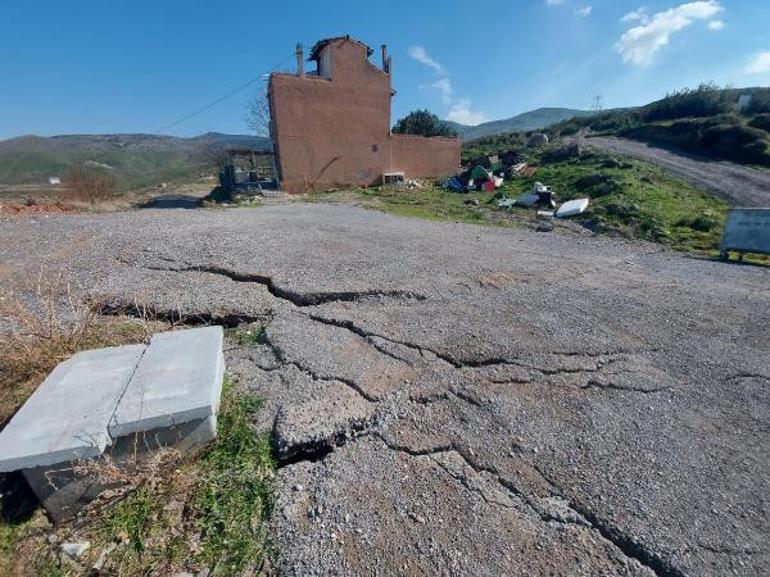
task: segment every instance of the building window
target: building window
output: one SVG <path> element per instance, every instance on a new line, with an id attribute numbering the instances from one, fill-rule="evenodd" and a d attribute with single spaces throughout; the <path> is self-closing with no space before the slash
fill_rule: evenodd
<path id="1" fill-rule="evenodd" d="M 374 153 L 378 152 L 378 146 L 377 144 L 373 144 L 372 147 L 372 152 Z"/>

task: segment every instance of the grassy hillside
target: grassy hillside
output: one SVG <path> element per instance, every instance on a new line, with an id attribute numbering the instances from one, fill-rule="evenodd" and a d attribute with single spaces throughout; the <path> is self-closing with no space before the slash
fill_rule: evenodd
<path id="1" fill-rule="evenodd" d="M 499 134 L 541 129 L 557 123 L 577 117 L 586 117 L 592 115 L 593 112 L 566 108 L 541 108 L 506 119 L 484 123 L 476 126 L 469 126 L 449 121 L 447 123 L 466 141 Z"/>
<path id="2" fill-rule="evenodd" d="M 703 85 L 695 89 L 681 91 L 669 95 L 665 98 L 642 107 L 604 112 L 593 117 L 576 118 L 561 122 L 546 129 L 552 136 L 570 136 L 587 129 L 593 133 L 617 135 L 664 146 L 668 146 L 746 164 L 770 166 L 770 88 L 722 89 L 709 85 Z"/>
<path id="3" fill-rule="evenodd" d="M 262 149 L 269 147 L 269 141 L 263 138 L 240 135 L 210 133 L 192 138 L 187 138 L 142 134 L 88 135 L 69 135 L 49 137 L 27 136 L 0 141 L 0 184 L 45 184 L 51 176 L 65 177 L 68 169 L 74 162 L 90 161 L 106 165 L 115 173 L 120 188 L 139 188 L 192 175 L 210 169 L 212 148 L 224 146 L 251 146 Z"/>

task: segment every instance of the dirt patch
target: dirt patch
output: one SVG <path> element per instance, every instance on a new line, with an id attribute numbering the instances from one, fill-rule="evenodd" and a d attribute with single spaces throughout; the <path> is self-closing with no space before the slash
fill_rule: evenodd
<path id="1" fill-rule="evenodd" d="M 61 202 L 57 202 L 49 204 L 0 204 L 0 216 L 19 216 L 41 214 L 69 214 L 79 212 L 76 208 L 68 204 Z"/>

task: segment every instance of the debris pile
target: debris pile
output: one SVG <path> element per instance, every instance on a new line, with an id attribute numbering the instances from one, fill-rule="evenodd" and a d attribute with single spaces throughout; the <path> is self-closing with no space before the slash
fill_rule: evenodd
<path id="1" fill-rule="evenodd" d="M 445 187 L 451 190 L 462 193 L 474 190 L 489 192 L 493 192 L 502 186 L 506 178 L 512 178 L 516 176 L 530 176 L 535 171 L 530 168 L 519 153 L 509 150 L 502 153 L 488 156 L 484 156 L 474 159 L 466 164 L 465 168 L 457 175 L 445 181 Z"/>
<path id="2" fill-rule="evenodd" d="M 589 203 L 589 198 L 576 199 L 563 203 L 557 210 L 557 205 L 553 191 L 547 186 L 539 182 L 535 182 L 533 186 L 532 192 L 526 193 L 514 199 L 512 199 L 505 195 L 497 202 L 498 207 L 504 209 L 509 209 L 514 206 L 518 206 L 526 208 L 535 208 L 539 209 L 537 213 L 539 217 L 549 217 L 566 218 L 580 214 L 585 211 Z"/>

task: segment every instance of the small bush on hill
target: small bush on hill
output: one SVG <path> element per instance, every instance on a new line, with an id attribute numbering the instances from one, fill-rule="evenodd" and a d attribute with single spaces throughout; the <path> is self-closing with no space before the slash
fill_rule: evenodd
<path id="1" fill-rule="evenodd" d="M 752 98 L 747 110 L 748 113 L 757 114 L 770 113 L 770 89 L 759 89 L 752 92 Z"/>
<path id="2" fill-rule="evenodd" d="M 704 131 L 700 139 L 699 146 L 705 150 L 717 153 L 722 156 L 746 162 L 758 162 L 763 163 L 769 160 L 765 155 L 769 143 L 765 138 L 766 134 L 759 129 L 743 126 L 739 124 L 732 125 L 722 125 L 711 127 Z"/>
<path id="3" fill-rule="evenodd" d="M 749 122 L 749 126 L 766 131 L 766 132 L 770 132 L 770 113 L 766 113 L 764 114 L 759 114 L 753 119 Z"/>
<path id="4" fill-rule="evenodd" d="M 685 89 L 669 94 L 664 98 L 645 107 L 644 116 L 645 121 L 650 122 L 665 120 L 670 120 L 690 117 L 694 118 L 712 116 L 727 113 L 732 110 L 735 100 L 731 91 L 724 90 L 713 84 L 702 84 L 695 89 Z"/>

